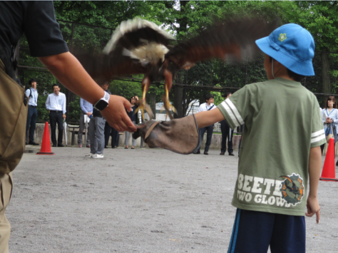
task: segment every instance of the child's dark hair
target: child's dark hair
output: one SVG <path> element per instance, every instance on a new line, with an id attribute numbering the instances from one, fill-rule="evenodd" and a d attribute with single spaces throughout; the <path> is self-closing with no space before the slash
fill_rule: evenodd
<path id="1" fill-rule="evenodd" d="M 292 71 L 288 69 L 287 70 L 289 77 L 298 82 L 300 82 L 305 76 L 300 75 L 295 73 Z M 270 56 L 269 55 L 270 59 L 270 62 L 272 62 L 272 60 L 276 60 Z"/>
<path id="2" fill-rule="evenodd" d="M 213 98 L 215 97 L 211 94 L 207 94 L 205 97 L 206 100 L 210 100 L 208 99 Z"/>

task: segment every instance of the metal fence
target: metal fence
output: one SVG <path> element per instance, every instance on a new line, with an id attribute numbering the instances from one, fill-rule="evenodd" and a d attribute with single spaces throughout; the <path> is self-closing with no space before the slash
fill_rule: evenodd
<path id="1" fill-rule="evenodd" d="M 58 20 L 64 38 L 68 45 L 70 52 L 77 50 L 102 50 L 110 38 L 114 28 L 110 28 L 60 20 Z M 23 84 L 27 85 L 29 79 L 38 77 L 38 87 L 40 104 L 44 105 L 42 101 L 46 98 L 48 94 L 52 92 L 52 84 L 57 82 L 56 78 L 41 64 L 37 58 L 30 57 L 28 43 L 25 37 L 20 40 L 19 49 L 19 76 L 22 83 Z M 219 87 L 200 85 L 195 85 L 173 82 L 173 89 L 178 88 L 183 88 L 183 101 L 188 100 L 185 98 L 187 91 L 192 90 L 201 92 L 218 91 L 222 93 L 229 91 L 233 92 L 239 89 L 241 87 Z M 61 90 L 66 94 L 67 102 L 67 121 L 73 122 L 77 122 L 79 118 L 79 98 L 73 93 L 65 88 Z M 317 96 L 320 103 L 323 104 L 324 98 L 329 95 L 338 96 L 338 94 L 332 94 L 320 93 L 321 87 L 321 75 L 316 77 L 306 78 L 303 82 L 304 86 L 312 82 L 313 92 Z M 243 87 L 248 81 L 247 65 L 243 65 L 241 71 L 244 71 L 243 80 L 239 80 Z M 39 110 L 40 118 L 39 116 L 40 121 L 46 120 L 47 115 L 43 106 L 40 106 Z M 126 80 L 141 83 L 141 79 L 132 78 L 127 80 L 126 78 L 120 80 Z M 314 61 L 320 61 L 320 56 L 314 59 Z M 337 83 L 336 77 L 333 81 Z M 187 73 L 183 75 L 189 75 Z"/>

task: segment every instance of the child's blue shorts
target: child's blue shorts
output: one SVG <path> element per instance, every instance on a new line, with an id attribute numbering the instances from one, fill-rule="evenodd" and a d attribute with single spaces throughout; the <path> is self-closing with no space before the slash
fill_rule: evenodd
<path id="1" fill-rule="evenodd" d="M 228 253 L 266 253 L 269 246 L 272 253 L 305 253 L 305 216 L 293 216 L 261 212 L 243 210 L 241 209 L 237 209 L 234 225 L 228 251 Z"/>

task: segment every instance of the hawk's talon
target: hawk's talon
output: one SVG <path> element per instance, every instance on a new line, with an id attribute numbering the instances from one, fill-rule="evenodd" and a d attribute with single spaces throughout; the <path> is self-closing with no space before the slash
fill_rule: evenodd
<path id="1" fill-rule="evenodd" d="M 139 103 L 139 105 L 137 109 L 135 111 L 135 115 L 136 113 L 137 115 L 138 111 L 142 111 L 141 112 L 142 121 L 144 121 L 144 112 L 145 110 L 148 114 L 150 119 L 153 119 L 153 113 L 150 106 L 145 101 L 141 100 Z"/>
<path id="2" fill-rule="evenodd" d="M 169 99 L 165 96 L 163 96 L 162 99 L 164 103 L 163 102 L 163 106 L 166 112 L 166 115 L 169 116 L 169 117 L 172 121 L 173 117 L 172 113 L 170 113 L 170 109 L 173 113 L 176 113 L 177 112 L 175 107 L 172 105 L 170 103 Z"/>

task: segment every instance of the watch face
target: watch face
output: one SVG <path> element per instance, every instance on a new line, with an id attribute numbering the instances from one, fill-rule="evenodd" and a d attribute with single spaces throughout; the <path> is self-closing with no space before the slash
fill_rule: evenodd
<path id="1" fill-rule="evenodd" d="M 95 108 L 101 111 L 101 110 L 105 109 L 108 105 L 108 104 L 107 102 L 103 100 L 99 100 L 95 105 Z"/>

